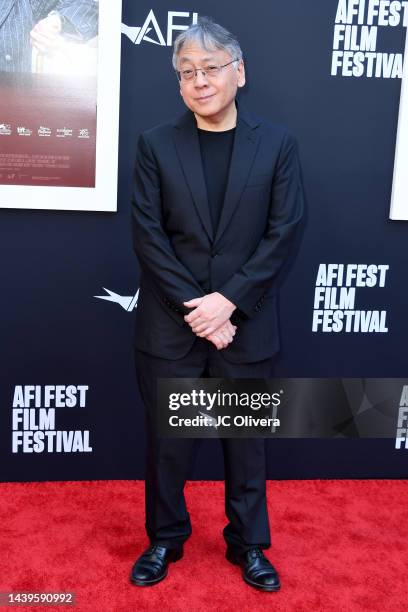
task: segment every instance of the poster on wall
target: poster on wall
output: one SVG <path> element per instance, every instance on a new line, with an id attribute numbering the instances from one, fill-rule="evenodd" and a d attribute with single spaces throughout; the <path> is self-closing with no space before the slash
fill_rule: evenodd
<path id="1" fill-rule="evenodd" d="M 118 123 L 119 119 L 121 0 L 1 0 L 0 5 L 0 208 L 117 211 Z"/>
<path id="2" fill-rule="evenodd" d="M 406 35 L 403 74 L 401 86 L 398 126 L 395 154 L 394 171 L 392 187 L 390 214 L 390 219 L 395 220 L 408 220 L 408 175 L 406 170 L 408 165 L 408 65 L 407 61 L 408 55 L 408 35 Z"/>

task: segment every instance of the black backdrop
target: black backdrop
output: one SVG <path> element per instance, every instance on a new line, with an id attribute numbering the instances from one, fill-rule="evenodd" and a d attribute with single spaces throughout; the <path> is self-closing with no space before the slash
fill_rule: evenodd
<path id="1" fill-rule="evenodd" d="M 151 9 L 166 40 L 169 11 L 185 11 L 190 17 L 175 16 L 174 23 L 189 24 L 193 12 L 211 16 L 239 36 L 246 62 L 247 86 L 241 94 L 246 106 L 262 116 L 286 124 L 298 138 L 308 210 L 307 219 L 297 256 L 283 284 L 280 299 L 282 350 L 276 364 L 277 377 L 406 377 L 406 343 L 408 329 L 406 276 L 407 262 L 407 223 L 388 220 L 401 78 L 331 76 L 336 0 L 236 1 L 232 3 L 201 0 L 178 3 L 150 0 L 123 0 L 123 23 L 130 27 L 142 27 Z M 4 209 L 0 211 L 1 280 L 1 375 L 0 394 L 1 480 L 22 481 L 144 478 L 144 437 L 143 414 L 134 374 L 132 338 L 135 310 L 125 309 L 138 289 L 137 259 L 132 250 L 130 224 L 130 197 L 136 141 L 140 131 L 178 115 L 184 108 L 171 65 L 171 48 L 144 40 L 137 44 L 122 34 L 118 213 L 65 212 Z M 407 451 L 395 449 L 395 439 L 268 439 L 268 478 L 407 477 Z M 89 430 L 92 452 L 58 453 L 12 453 L 12 400 L 16 385 L 89 385 L 85 408 L 56 408 L 58 430 Z M 319 263 L 356 263 L 389 265 L 385 287 L 358 288 L 358 308 L 386 310 L 388 333 L 325 333 L 312 331 L 313 300 Z M 216 440 L 204 440 L 190 477 L 202 479 L 223 477 L 221 450 Z M 401 26 L 378 28 L 377 51 L 402 54 L 406 28 Z M 94 297 L 108 294 L 103 288 L 129 299 L 122 304 Z M 156 40 L 154 28 L 145 35 Z"/>

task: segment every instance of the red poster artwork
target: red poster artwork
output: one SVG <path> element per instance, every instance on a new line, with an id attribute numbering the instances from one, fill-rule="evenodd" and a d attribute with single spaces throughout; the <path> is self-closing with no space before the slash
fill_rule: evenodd
<path id="1" fill-rule="evenodd" d="M 2 73 L 0 89 L 0 184 L 11 185 L 31 185 L 77 187 L 95 187 L 96 139 L 96 77 L 79 75 L 39 74 L 21 73 Z"/>
<path id="2" fill-rule="evenodd" d="M 99 0 L 0 0 L 0 185 L 82 187 L 95 187 L 96 149 L 96 119 Z"/>

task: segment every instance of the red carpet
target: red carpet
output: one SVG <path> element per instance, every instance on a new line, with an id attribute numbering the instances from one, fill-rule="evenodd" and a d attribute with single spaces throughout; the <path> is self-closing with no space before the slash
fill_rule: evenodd
<path id="1" fill-rule="evenodd" d="M 133 586 L 127 579 L 135 559 L 148 543 L 144 530 L 144 484 L 140 481 L 97 481 L 0 484 L 1 502 L 1 556 L 0 591 L 75 591 L 77 606 L 19 606 L 17 610 L 67 610 L 105 612 L 130 612 L 142 610 L 197 612 L 204 610 L 252 612 L 269 609 L 279 611 L 380 611 L 404 609 L 407 601 L 408 567 L 407 527 L 408 523 L 408 480 L 317 480 L 268 482 L 268 496 L 273 545 L 265 553 L 280 572 L 282 587 L 278 593 L 265 593 L 254 590 L 242 581 L 239 568 L 224 560 L 224 543 L 221 532 L 225 523 L 223 482 L 189 482 L 186 487 L 186 496 L 194 533 L 186 545 L 184 559 L 169 566 L 169 576 L 158 585 L 148 588 Z"/>

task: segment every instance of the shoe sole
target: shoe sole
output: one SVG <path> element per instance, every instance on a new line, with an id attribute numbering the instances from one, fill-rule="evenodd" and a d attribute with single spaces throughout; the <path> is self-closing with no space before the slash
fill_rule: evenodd
<path id="1" fill-rule="evenodd" d="M 270 592 L 274 592 L 280 590 L 280 584 L 275 586 L 267 585 L 261 585 L 258 583 L 252 581 L 245 576 L 244 569 L 242 572 L 242 576 L 244 580 L 247 584 L 260 590 Z M 234 555 L 227 550 L 226 555 L 226 559 L 231 563 L 239 566 L 241 565 Z"/>
<path id="2" fill-rule="evenodd" d="M 130 581 L 134 584 L 138 586 L 152 586 L 160 582 L 167 577 L 168 573 L 168 569 L 166 567 L 166 572 L 158 578 L 153 580 L 144 580 L 134 579 L 131 574 Z M 175 562 L 179 560 L 183 557 L 183 550 L 178 552 L 173 556 L 168 559 L 168 563 Z"/>

